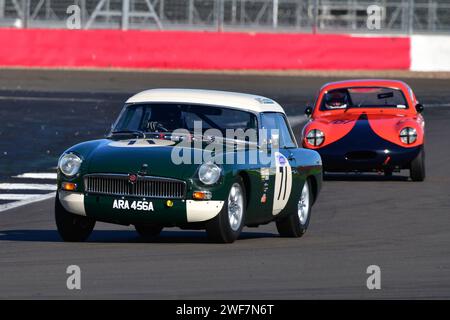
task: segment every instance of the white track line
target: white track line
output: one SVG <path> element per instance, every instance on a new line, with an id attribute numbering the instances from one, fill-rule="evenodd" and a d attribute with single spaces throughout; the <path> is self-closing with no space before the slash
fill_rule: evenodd
<path id="1" fill-rule="evenodd" d="M 54 192 L 50 193 L 44 194 L 14 194 L 6 193 L 0 194 L 0 200 L 13 200 L 14 202 L 4 204 L 0 204 L 0 212 L 15 208 L 32 203 L 45 200 L 51 198 L 55 196 Z M 52 191 L 56 190 L 56 185 L 52 184 L 23 183 L 0 183 L 0 190 L 39 190 Z M 55 180 L 57 177 L 56 173 L 36 173 L 31 172 L 27 173 L 23 173 L 11 178 L 46 179 L 50 179 Z"/>
<path id="2" fill-rule="evenodd" d="M 12 177 L 15 178 L 22 178 L 39 179 L 51 179 L 56 180 L 57 176 L 57 174 L 55 173 L 26 173 L 15 176 Z"/>
<path id="3" fill-rule="evenodd" d="M 16 183 L 0 183 L 0 190 L 52 190 L 50 191 L 56 190 L 56 185 L 50 184 L 36 184 Z"/>
<path id="4" fill-rule="evenodd" d="M 41 201 L 55 197 L 56 193 L 52 193 L 36 196 L 34 196 L 27 199 L 10 203 L 0 205 L 0 212 L 15 208 L 32 203 Z"/>
<path id="5" fill-rule="evenodd" d="M 23 200 L 41 196 L 42 195 L 36 194 L 0 194 L 0 200 Z"/>

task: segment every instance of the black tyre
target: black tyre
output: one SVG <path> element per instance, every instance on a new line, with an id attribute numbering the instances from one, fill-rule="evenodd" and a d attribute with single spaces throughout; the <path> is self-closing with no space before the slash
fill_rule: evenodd
<path id="1" fill-rule="evenodd" d="M 282 219 L 276 221 L 277 229 L 281 237 L 301 237 L 306 231 L 309 225 L 311 215 L 313 200 L 312 190 L 310 181 L 306 180 L 301 193 L 297 208 L 297 212 L 291 214 L 287 216 Z"/>
<path id="2" fill-rule="evenodd" d="M 413 182 L 414 181 L 424 181 L 425 179 L 425 151 L 422 149 L 416 158 L 411 162 L 410 171 L 410 176 Z"/>
<path id="3" fill-rule="evenodd" d="M 135 225 L 135 228 L 140 237 L 149 240 L 155 239 L 161 232 L 163 228 L 162 226 L 158 225 L 146 225 L 148 224 L 143 225 L 139 224 L 140 225 Z"/>
<path id="4" fill-rule="evenodd" d="M 231 186 L 228 197 L 224 204 L 222 209 L 217 216 L 206 223 L 206 229 L 208 237 L 211 241 L 219 243 L 233 243 L 239 236 L 245 223 L 246 203 L 246 197 L 245 190 L 243 186 L 242 179 L 238 178 Z"/>
<path id="5" fill-rule="evenodd" d="M 58 231 L 62 239 L 67 242 L 80 242 L 84 241 L 89 237 L 93 230 L 96 222 L 94 219 L 84 216 L 76 215 L 69 212 L 63 207 L 59 199 L 59 195 L 57 193 L 55 204 L 55 219 Z"/>
<path id="6" fill-rule="evenodd" d="M 392 178 L 393 174 L 393 170 L 389 169 L 385 169 L 384 172 L 384 176 L 387 178 Z"/>

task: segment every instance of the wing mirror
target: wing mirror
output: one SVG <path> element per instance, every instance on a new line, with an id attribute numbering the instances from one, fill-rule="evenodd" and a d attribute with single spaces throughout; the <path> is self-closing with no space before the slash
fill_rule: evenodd
<path id="1" fill-rule="evenodd" d="M 424 111 L 424 107 L 423 105 L 419 103 L 420 104 L 418 104 L 415 106 L 416 110 L 418 113 L 422 113 Z"/>
<path id="2" fill-rule="evenodd" d="M 304 112 L 307 117 L 311 117 L 311 116 L 313 112 L 313 108 L 311 106 L 307 106 Z"/>

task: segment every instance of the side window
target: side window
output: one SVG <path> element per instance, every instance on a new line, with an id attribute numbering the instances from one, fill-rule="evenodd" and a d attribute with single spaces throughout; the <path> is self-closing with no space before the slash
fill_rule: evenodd
<path id="1" fill-rule="evenodd" d="M 278 129 L 277 121 L 276 117 L 276 113 L 263 113 L 261 114 L 262 124 L 262 128 L 267 130 Z"/>
<path id="2" fill-rule="evenodd" d="M 266 130 L 265 135 L 266 136 L 261 136 L 261 140 L 269 141 L 271 137 L 272 130 L 279 130 L 276 117 L 276 113 L 262 113 L 261 116 L 261 128 Z"/>
<path id="3" fill-rule="evenodd" d="M 281 147 L 290 148 L 296 148 L 296 143 L 295 143 L 290 130 L 289 128 L 289 124 L 287 123 L 287 119 L 281 114 L 277 114 L 278 125 L 280 132 L 280 145 Z"/>
<path id="4" fill-rule="evenodd" d="M 279 137 L 280 141 L 279 140 L 280 147 L 285 148 L 295 148 L 296 145 L 292 136 L 285 118 L 281 113 L 275 113 L 271 112 L 269 113 L 262 113 L 261 116 L 262 128 L 267 130 L 267 135 L 266 139 L 270 139 L 271 130 L 278 130 Z"/>

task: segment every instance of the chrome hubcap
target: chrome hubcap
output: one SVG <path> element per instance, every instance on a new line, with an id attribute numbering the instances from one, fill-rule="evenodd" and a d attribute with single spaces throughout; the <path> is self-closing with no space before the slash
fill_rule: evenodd
<path id="1" fill-rule="evenodd" d="M 241 187 L 238 183 L 234 183 L 231 188 L 228 199 L 228 215 L 230 226 L 233 231 L 237 231 L 241 225 L 243 213 L 243 196 Z"/>
<path id="2" fill-rule="evenodd" d="M 309 196 L 309 187 L 307 182 L 305 182 L 304 187 L 303 187 L 300 199 L 298 203 L 298 215 L 300 222 L 301 225 L 304 225 L 307 221 L 310 209 Z"/>

